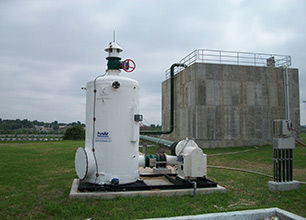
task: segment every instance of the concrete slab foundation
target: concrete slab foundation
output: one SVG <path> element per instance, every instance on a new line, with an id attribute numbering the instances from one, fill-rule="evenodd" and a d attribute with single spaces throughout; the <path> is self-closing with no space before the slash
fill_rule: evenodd
<path id="1" fill-rule="evenodd" d="M 281 182 L 279 182 L 269 181 L 268 183 L 268 187 L 269 191 L 275 192 L 282 191 L 289 191 L 299 189 L 300 185 L 300 182 L 298 181 Z"/>
<path id="2" fill-rule="evenodd" d="M 185 216 L 176 217 L 162 218 L 146 219 L 148 220 L 152 220 L 156 219 L 161 220 L 187 220 L 185 219 L 192 220 L 249 220 L 268 219 L 272 219 L 273 216 L 274 217 L 279 217 L 274 219 L 299 220 L 304 220 L 306 219 L 302 217 L 278 208 L 270 208 L 268 209 L 249 210 L 243 211 L 227 212 L 221 213 L 205 214 L 201 215 Z"/>
<path id="3" fill-rule="evenodd" d="M 163 196 L 184 195 L 193 195 L 194 193 L 194 189 L 184 189 L 162 190 L 154 190 L 136 191 L 114 192 L 82 192 L 78 191 L 78 179 L 74 179 L 72 185 L 71 190 L 69 196 L 70 199 L 93 198 L 102 199 L 112 199 L 118 197 L 124 197 L 145 196 Z M 214 192 L 220 192 L 225 193 L 227 189 L 223 187 L 218 185 L 217 187 L 207 188 L 200 188 L 196 189 L 196 195 L 206 194 Z"/>

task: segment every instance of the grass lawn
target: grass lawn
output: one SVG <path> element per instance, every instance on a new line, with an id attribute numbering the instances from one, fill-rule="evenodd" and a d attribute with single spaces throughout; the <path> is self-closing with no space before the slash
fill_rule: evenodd
<path id="1" fill-rule="evenodd" d="M 206 195 L 171 197 L 147 197 L 119 198 L 111 200 L 86 199 L 78 200 L 70 200 L 69 195 L 71 184 L 76 175 L 74 168 L 74 155 L 77 148 L 84 145 L 84 141 L 62 141 L 60 142 L 50 142 L 0 143 L 0 153 L 1 157 L 0 164 L 0 188 L 0 219 L 83 219 L 93 217 L 97 219 L 131 219 L 165 217 L 240 210 L 277 207 L 302 216 L 306 217 L 306 184 L 301 184 L 301 189 L 294 191 L 273 193 L 268 191 L 268 181 L 273 179 L 268 177 L 249 173 L 212 168 L 208 168 L 208 177 L 228 189 L 225 194 L 217 193 Z M 272 146 L 262 146 L 260 147 L 240 147 L 217 149 L 209 149 L 203 150 L 208 156 L 208 164 L 247 169 L 272 175 Z M 293 175 L 295 180 L 306 182 L 306 148 L 299 145 L 293 150 L 294 162 L 294 171 Z M 251 151 L 232 154 L 223 154 L 245 150 Z M 306 139 L 305 134 L 302 138 Z"/>

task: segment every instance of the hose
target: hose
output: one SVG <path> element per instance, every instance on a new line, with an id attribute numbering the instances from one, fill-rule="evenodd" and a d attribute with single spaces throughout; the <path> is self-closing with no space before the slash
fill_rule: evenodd
<path id="1" fill-rule="evenodd" d="M 207 167 L 212 168 L 224 169 L 238 171 L 245 172 L 249 173 L 256 174 L 264 176 L 270 177 L 274 178 L 272 177 L 274 176 L 263 173 L 254 171 L 246 170 L 247 169 L 234 168 L 221 166 L 207 165 Z"/>
<path id="2" fill-rule="evenodd" d="M 299 140 L 298 139 L 294 140 L 301 145 L 305 147 L 306 147 L 306 144 L 305 144 Z"/>
<path id="3" fill-rule="evenodd" d="M 274 176 L 263 173 L 254 171 L 246 170 L 247 169 L 234 168 L 221 166 L 207 165 L 208 168 L 211 168 L 224 169 L 237 171 L 250 173 L 255 174 L 261 175 L 264 176 L 274 178 L 272 177 Z M 306 182 L 298 181 L 302 184 L 306 184 Z"/>
<path id="4" fill-rule="evenodd" d="M 249 149 L 241 151 L 230 152 L 224 153 L 211 154 L 208 156 L 214 156 L 227 155 L 234 154 L 243 153 L 251 151 L 256 150 L 259 148 L 257 147 L 253 148 L 255 149 Z"/>

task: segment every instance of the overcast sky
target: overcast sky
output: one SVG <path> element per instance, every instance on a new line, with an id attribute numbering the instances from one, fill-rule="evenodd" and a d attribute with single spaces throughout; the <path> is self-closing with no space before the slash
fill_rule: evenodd
<path id="1" fill-rule="evenodd" d="M 300 0 L 185 0 L 127 0 L 82 0 L 0 0 L 0 119 L 25 119 L 49 122 L 56 120 L 60 122 L 85 121 L 85 90 L 81 90 L 88 80 L 105 72 L 106 63 L 104 50 L 113 37 L 113 30 L 116 30 L 116 41 L 123 47 L 122 59 L 131 58 L 136 62 L 136 71 L 122 74 L 131 77 L 140 82 L 140 110 L 147 122 L 161 124 L 161 83 L 165 78 L 165 70 L 195 49 L 205 49 L 228 50 L 288 55 L 292 57 L 292 67 L 299 69 L 300 91 L 301 124 L 306 124 L 306 103 L 301 102 L 306 99 L 306 20 L 306 0 Z"/>

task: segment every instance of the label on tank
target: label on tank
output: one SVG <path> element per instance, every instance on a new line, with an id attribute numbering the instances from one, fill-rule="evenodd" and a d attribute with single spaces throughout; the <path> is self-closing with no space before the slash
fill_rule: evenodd
<path id="1" fill-rule="evenodd" d="M 98 130 L 95 140 L 95 142 L 111 142 L 110 132 L 106 131 L 99 132 Z"/>

